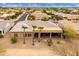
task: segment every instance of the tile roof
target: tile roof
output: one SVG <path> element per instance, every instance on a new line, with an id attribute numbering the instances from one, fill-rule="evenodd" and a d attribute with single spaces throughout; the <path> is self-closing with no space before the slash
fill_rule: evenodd
<path id="1" fill-rule="evenodd" d="M 36 20 L 38 21 L 25 21 L 27 22 L 23 21 L 19 22 L 12 28 L 10 32 L 23 32 L 23 29 L 22 27 L 25 23 L 28 28 L 28 29 L 24 30 L 27 32 L 32 32 L 33 30 L 32 25 L 34 25 L 38 27 L 39 26 L 43 26 L 44 27 L 44 31 L 48 30 L 46 31 L 50 30 L 49 31 L 59 30 L 57 31 L 62 31 L 62 29 L 57 25 L 56 24 L 49 21 L 40 21 Z"/>

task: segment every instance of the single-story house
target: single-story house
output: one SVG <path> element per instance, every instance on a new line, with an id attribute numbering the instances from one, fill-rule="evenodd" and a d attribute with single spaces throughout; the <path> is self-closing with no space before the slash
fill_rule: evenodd
<path id="1" fill-rule="evenodd" d="M 38 37 L 43 38 L 50 38 L 55 37 L 56 34 L 56 38 L 58 35 L 58 37 L 62 37 L 62 32 L 63 32 L 61 28 L 57 25 L 56 24 L 49 21 L 39 21 L 41 20 L 32 21 L 28 20 L 30 21 L 23 21 L 19 22 L 9 31 L 10 35 L 10 37 L 16 34 L 17 38 L 21 39 L 22 38 L 25 36 L 26 38 L 34 38 L 32 37 L 36 38 L 40 38 Z M 24 33 L 24 28 L 23 30 L 22 26 L 26 26 L 28 28 L 26 28 Z M 33 30 L 33 26 L 37 26 L 37 27 L 35 30 Z M 38 27 L 42 27 L 44 28 L 41 30 L 38 29 Z M 40 33 L 40 37 L 39 35 Z M 25 32 L 25 35 L 24 34 Z M 33 36 L 33 34 L 34 34 L 34 35 Z"/>
<path id="2" fill-rule="evenodd" d="M 74 14 L 67 16 L 67 19 L 70 20 L 77 20 L 79 17 L 79 15 L 72 15 Z"/>

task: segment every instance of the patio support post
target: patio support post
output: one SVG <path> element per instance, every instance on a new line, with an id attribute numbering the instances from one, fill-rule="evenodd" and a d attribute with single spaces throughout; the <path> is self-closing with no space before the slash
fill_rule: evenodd
<path id="1" fill-rule="evenodd" d="M 61 32 L 61 39 L 63 39 L 63 36 Z"/>
<path id="2" fill-rule="evenodd" d="M 51 32 L 50 34 L 50 40 L 51 38 Z"/>
<path id="3" fill-rule="evenodd" d="M 34 43 L 34 35 L 35 33 L 33 31 L 32 39 L 33 37 L 32 41 L 32 45 L 36 45 Z"/>
<path id="4" fill-rule="evenodd" d="M 41 33 L 38 33 L 38 42 L 40 42 L 40 37 Z"/>

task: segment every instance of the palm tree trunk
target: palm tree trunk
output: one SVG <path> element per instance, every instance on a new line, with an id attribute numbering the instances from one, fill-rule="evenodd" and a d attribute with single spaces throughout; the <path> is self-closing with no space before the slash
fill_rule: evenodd
<path id="1" fill-rule="evenodd" d="M 26 43 L 25 40 L 25 28 L 24 31 L 24 39 L 23 43 L 25 44 Z"/>
<path id="2" fill-rule="evenodd" d="M 41 33 L 39 31 L 38 42 L 40 42 L 40 35 Z"/>
<path id="3" fill-rule="evenodd" d="M 51 32 L 50 34 L 50 40 L 51 38 Z"/>
<path id="4" fill-rule="evenodd" d="M 32 45 L 34 45 L 34 31 L 33 34 L 33 40 Z"/>

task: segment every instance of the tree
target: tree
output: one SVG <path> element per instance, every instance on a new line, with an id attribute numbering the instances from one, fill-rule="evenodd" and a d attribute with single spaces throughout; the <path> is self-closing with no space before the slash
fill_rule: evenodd
<path id="1" fill-rule="evenodd" d="M 44 17 L 40 20 L 44 21 L 48 21 L 48 18 Z"/>
<path id="2" fill-rule="evenodd" d="M 18 17 L 15 15 L 10 16 L 11 19 L 14 19 Z"/>
<path id="3" fill-rule="evenodd" d="M 22 27 L 24 30 L 24 31 L 23 35 L 24 39 L 23 43 L 25 44 L 25 29 L 29 28 L 23 25 Z"/>
<path id="4" fill-rule="evenodd" d="M 72 13 L 70 12 L 72 11 L 67 8 L 61 8 L 61 12 L 69 14 Z"/>
<path id="5" fill-rule="evenodd" d="M 60 16 L 56 15 L 54 16 L 57 21 L 60 20 L 62 20 L 62 17 Z"/>
<path id="6" fill-rule="evenodd" d="M 32 25 L 33 31 L 33 44 L 31 45 L 34 45 L 34 32 L 37 27 L 37 26 Z"/>
<path id="7" fill-rule="evenodd" d="M 47 13 L 45 9 L 41 12 L 46 13 Z"/>
<path id="8" fill-rule="evenodd" d="M 35 20 L 35 16 L 31 15 L 29 15 L 28 18 L 30 20 Z"/>
<path id="9" fill-rule="evenodd" d="M 45 28 L 41 26 L 38 27 L 39 31 L 39 40 L 38 40 L 40 43 L 40 34 L 43 29 Z"/>
<path id="10" fill-rule="evenodd" d="M 32 9 L 28 7 L 27 10 L 31 10 Z"/>

